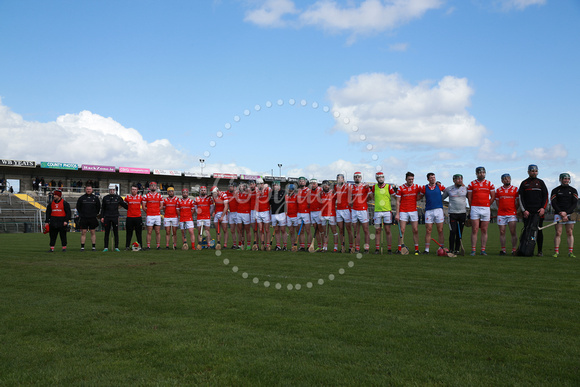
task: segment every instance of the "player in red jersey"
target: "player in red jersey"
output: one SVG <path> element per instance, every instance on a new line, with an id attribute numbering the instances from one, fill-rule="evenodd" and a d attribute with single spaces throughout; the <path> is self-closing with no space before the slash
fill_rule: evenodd
<path id="1" fill-rule="evenodd" d="M 271 236 L 270 225 L 271 221 L 270 206 L 271 189 L 265 184 L 263 178 L 257 179 L 258 186 L 255 191 L 256 205 L 256 220 L 258 228 L 258 248 L 262 247 L 262 250 L 270 250 L 271 248 L 270 244 Z"/>
<path id="2" fill-rule="evenodd" d="M 257 183 L 254 179 L 249 182 L 250 208 L 251 206 L 250 215 L 250 226 L 254 243 L 256 246 L 258 238 L 257 229 L 256 214 L 257 210 L 256 193 Z"/>
<path id="3" fill-rule="evenodd" d="M 411 222 L 413 238 L 415 248 L 415 255 L 419 255 L 419 249 L 418 222 L 417 201 L 421 199 L 420 187 L 416 184 L 414 184 L 414 174 L 410 172 L 406 172 L 406 182 L 399 186 L 396 195 L 397 206 L 395 218 L 396 221 L 400 222 L 400 229 L 404 240 L 404 234 L 407 223 Z M 400 253 L 402 240 L 399 240 L 398 253 Z"/>
<path id="4" fill-rule="evenodd" d="M 324 230 L 322 226 L 321 215 L 321 211 L 322 205 L 319 196 L 322 190 L 322 188 L 318 186 L 318 181 L 314 178 L 310 180 L 309 204 L 310 216 L 310 221 L 314 228 L 314 236 L 317 241 L 317 247 L 316 252 L 322 251 L 323 236 Z"/>
<path id="5" fill-rule="evenodd" d="M 328 180 L 324 180 L 322 184 L 322 190 L 319 194 L 319 199 L 321 203 L 321 226 L 323 230 L 323 252 L 327 252 L 329 237 L 328 228 L 330 227 L 333 236 L 334 248 L 334 252 L 338 252 L 338 234 L 336 226 L 336 195 L 330 188 L 330 183 Z"/>
<path id="6" fill-rule="evenodd" d="M 156 239 L 156 246 L 159 251 L 160 247 L 161 239 L 160 233 L 161 223 L 161 211 L 163 208 L 163 198 L 157 191 L 157 183 L 152 181 L 149 185 L 150 192 L 143 197 L 142 206 L 146 214 L 146 218 L 147 234 L 146 239 L 147 245 L 146 250 L 150 250 L 151 238 L 153 229 L 155 229 Z"/>
<path id="7" fill-rule="evenodd" d="M 176 250 L 177 236 L 178 220 L 177 209 L 177 205 L 178 199 L 175 195 L 174 187 L 168 187 L 167 189 L 168 197 L 163 199 L 164 215 L 164 224 L 166 235 L 166 249 L 170 249 L 170 244 L 172 238 L 173 240 L 173 249 Z"/>
<path id="8" fill-rule="evenodd" d="M 229 183 L 228 191 L 226 193 L 228 200 L 228 212 L 227 216 L 228 222 L 228 227 L 231 233 L 232 239 L 232 249 L 238 249 L 238 238 L 241 239 L 241 236 L 238 235 L 238 228 L 237 224 L 238 216 L 238 203 L 235 197 L 236 191 L 236 186 L 233 181 Z M 224 230 L 225 238 L 224 247 L 228 242 L 228 236 L 227 229 Z"/>
<path id="9" fill-rule="evenodd" d="M 297 248 L 296 244 L 295 235 L 298 231 L 301 223 L 298 217 L 298 202 L 296 190 L 294 184 L 288 184 L 288 192 L 285 198 L 285 211 L 287 218 L 287 224 L 289 231 L 289 237 L 292 244 Z"/>
<path id="10" fill-rule="evenodd" d="M 364 253 L 369 253 L 370 243 L 368 208 L 367 200 L 371 191 L 368 185 L 362 182 L 363 177 L 361 172 L 355 172 L 354 177 L 354 183 L 351 187 L 351 193 L 350 200 L 352 208 L 351 212 L 353 229 L 355 238 L 355 252 L 359 253 L 360 247 L 360 224 L 365 235 Z"/>
<path id="11" fill-rule="evenodd" d="M 251 192 L 246 183 L 242 183 L 239 187 L 239 191 L 235 195 L 235 199 L 238 204 L 237 222 L 239 239 L 239 249 L 244 249 L 243 241 L 245 236 L 246 246 L 246 250 L 251 250 L 251 238 L 250 240 L 251 233 L 250 229 L 251 223 Z"/>
<path id="12" fill-rule="evenodd" d="M 506 255 L 506 226 L 509 227 L 512 241 L 512 255 L 515 255 L 518 242 L 516 231 L 517 221 L 517 209 L 519 206 L 519 202 L 518 187 L 511 185 L 511 177 L 508 173 L 501 175 L 502 187 L 497 188 L 495 200 L 497 201 L 498 207 L 497 222 L 499 227 L 501 248 L 500 255 Z"/>
<path id="13" fill-rule="evenodd" d="M 348 233 L 349 239 L 349 252 L 353 247 L 353 233 L 351 219 L 351 211 L 349 199 L 351 196 L 351 186 L 345 182 L 345 178 L 343 174 L 337 174 L 337 183 L 334 187 L 334 191 L 336 194 L 336 212 L 337 224 L 340 235 L 340 239 L 339 243 L 342 247 L 341 252 L 344 252 L 346 244 L 346 233 Z"/>
<path id="14" fill-rule="evenodd" d="M 190 237 L 191 247 L 193 250 L 195 247 L 195 242 L 193 216 L 193 212 L 195 208 L 195 204 L 193 200 L 187 196 L 189 192 L 187 189 L 182 189 L 182 197 L 178 201 L 177 207 L 177 211 L 179 219 L 179 225 L 181 230 L 183 245 L 187 246 L 187 238 L 186 233 L 189 233 Z"/>
<path id="15" fill-rule="evenodd" d="M 126 223 L 126 250 L 131 250 L 131 243 L 133 231 L 135 232 L 137 241 L 139 243 L 139 247 L 142 248 L 142 227 L 143 223 L 141 214 L 143 197 L 138 193 L 139 190 L 136 184 L 131 187 L 131 194 L 125 196 L 124 201 L 128 204 Z"/>
<path id="16" fill-rule="evenodd" d="M 212 189 L 212 197 L 215 204 L 214 215 L 214 226 L 220 225 L 220 239 L 215 242 L 223 245 L 223 248 L 227 248 L 227 228 L 228 222 L 227 215 L 229 203 L 228 195 L 224 192 L 220 191 L 218 187 L 214 186 Z M 224 242 L 222 243 L 222 239 Z"/>
<path id="17" fill-rule="evenodd" d="M 374 211 L 375 241 L 375 254 L 379 254 L 380 252 L 381 239 L 383 226 L 384 226 L 387 245 L 387 253 L 392 255 L 392 236 L 391 232 L 392 216 L 391 196 L 396 194 L 395 187 L 385 182 L 384 172 L 377 172 L 375 176 L 377 183 L 371 187 L 375 206 Z"/>
<path id="18" fill-rule="evenodd" d="M 310 209 L 309 205 L 310 189 L 307 185 L 307 181 L 305 177 L 300 177 L 298 183 L 297 199 L 298 205 L 298 217 L 301 224 L 303 228 L 300 237 L 300 246 L 299 251 L 306 251 L 305 246 L 305 240 L 310 241 L 311 239 L 310 222 Z"/>
<path id="19" fill-rule="evenodd" d="M 212 197 L 208 194 L 206 186 L 201 186 L 200 189 L 199 196 L 195 198 L 194 202 L 196 207 L 197 219 L 198 244 L 202 242 L 203 237 L 205 236 L 208 244 L 211 239 L 210 231 L 211 217 L 211 208 L 214 203 Z M 202 225 L 203 226 L 204 236 L 202 233 Z"/>
<path id="20" fill-rule="evenodd" d="M 481 255 L 487 255 L 485 250 L 488 237 L 487 232 L 491 217 L 490 208 L 491 203 L 495 200 L 495 187 L 491 182 L 485 179 L 486 171 L 484 167 L 476 167 L 476 173 L 477 179 L 471 182 L 467 187 L 468 191 L 467 195 L 470 208 L 470 216 L 472 227 L 471 241 L 472 245 L 471 255 L 474 256 L 476 252 L 477 236 L 479 229 L 481 229 Z"/>

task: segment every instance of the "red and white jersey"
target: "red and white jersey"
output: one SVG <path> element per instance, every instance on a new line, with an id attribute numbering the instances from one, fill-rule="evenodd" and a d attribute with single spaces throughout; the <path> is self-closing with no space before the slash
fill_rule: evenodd
<path id="1" fill-rule="evenodd" d="M 336 194 L 331 191 L 326 192 L 322 191 L 319 196 L 322 207 L 321 208 L 321 216 L 336 216 Z"/>
<path id="2" fill-rule="evenodd" d="M 490 181 L 486 180 L 481 181 L 477 180 L 473 180 L 467 187 L 468 193 L 471 192 L 472 194 L 471 206 L 490 207 L 490 196 L 491 192 L 495 190 L 494 186 Z"/>
<path id="3" fill-rule="evenodd" d="M 336 210 L 350 210 L 349 194 L 350 196 L 350 184 L 345 183 L 341 186 L 335 184 L 334 190 L 336 194 Z"/>
<path id="4" fill-rule="evenodd" d="M 360 185 L 355 184 L 351 185 L 352 209 L 358 211 L 363 211 L 368 209 L 368 205 L 367 200 L 370 189 L 367 185 L 361 183 Z"/>
<path id="5" fill-rule="evenodd" d="M 518 196 L 518 188 L 514 186 L 510 185 L 509 187 L 502 186 L 496 189 L 496 197 L 495 199 L 498 203 L 498 216 L 515 216 L 517 212 L 516 203 Z"/>
<path id="6" fill-rule="evenodd" d="M 291 218 L 297 217 L 298 211 L 298 203 L 297 199 L 298 199 L 297 195 L 295 193 L 291 195 L 287 194 L 285 199 L 286 201 L 287 216 Z"/>
<path id="7" fill-rule="evenodd" d="M 168 197 L 164 198 L 163 202 L 164 204 L 164 214 L 165 218 L 176 218 L 177 216 L 177 211 L 178 197 L 174 196 L 172 198 Z"/>
<path id="8" fill-rule="evenodd" d="M 190 198 L 185 199 L 181 198 L 178 201 L 177 207 L 179 210 L 179 221 L 181 222 L 192 221 L 193 219 L 193 209 L 195 206 L 195 202 Z"/>
<path id="9" fill-rule="evenodd" d="M 243 193 L 239 192 L 238 194 L 237 192 L 235 198 L 238 204 L 237 211 L 238 213 L 249 214 L 252 208 L 251 207 L 251 194 L 249 193 Z"/>
<path id="10" fill-rule="evenodd" d="M 301 213 L 310 213 L 309 202 L 310 192 L 310 188 L 306 187 L 304 187 L 299 189 L 297 194 L 298 208 L 298 212 Z"/>
<path id="11" fill-rule="evenodd" d="M 253 192 L 250 188 L 249 194 L 250 204 L 251 210 L 257 210 L 256 199 L 256 194 L 257 194 L 256 190 L 253 190 Z"/>
<path id="12" fill-rule="evenodd" d="M 213 200 L 211 196 L 207 195 L 205 197 L 199 196 L 195 198 L 194 202 L 196 207 L 197 219 L 200 220 L 210 219 L 211 215 L 211 205 L 213 204 Z"/>
<path id="13" fill-rule="evenodd" d="M 400 205 L 399 212 L 412 212 L 417 211 L 417 200 L 420 193 L 420 188 L 417 184 L 413 184 L 409 187 L 406 183 L 399 186 L 396 197 L 400 197 Z"/>
<path id="14" fill-rule="evenodd" d="M 228 195 L 224 192 L 218 192 L 215 198 L 214 196 L 213 199 L 215 203 L 215 212 L 223 212 L 225 207 L 225 203 L 229 204 L 229 200 Z"/>
<path id="15" fill-rule="evenodd" d="M 319 195 L 322 191 L 322 187 L 318 187 L 314 190 L 310 189 L 309 198 L 309 206 L 310 212 L 313 212 L 320 211 L 322 207 L 322 204 L 320 200 Z"/>
<path id="16" fill-rule="evenodd" d="M 163 197 L 157 192 L 150 192 L 143 197 L 143 201 L 146 205 L 146 216 L 157 216 L 161 215 L 160 211 L 161 207 L 161 203 L 163 202 Z"/>
<path id="17" fill-rule="evenodd" d="M 143 197 L 139 194 L 138 194 L 134 196 L 132 195 L 127 195 L 124 200 L 128 205 L 127 213 L 127 217 L 135 218 L 136 217 L 141 217 L 141 204 L 143 200 Z"/>
<path id="18" fill-rule="evenodd" d="M 228 207 L 230 212 L 238 212 L 238 203 L 235 197 L 235 192 L 230 192 L 229 189 L 226 193 L 226 194 L 228 201 Z"/>
<path id="19" fill-rule="evenodd" d="M 270 198 L 271 190 L 269 187 L 265 187 L 261 190 L 256 189 L 256 198 L 258 205 L 257 211 L 260 212 L 270 211 Z"/>

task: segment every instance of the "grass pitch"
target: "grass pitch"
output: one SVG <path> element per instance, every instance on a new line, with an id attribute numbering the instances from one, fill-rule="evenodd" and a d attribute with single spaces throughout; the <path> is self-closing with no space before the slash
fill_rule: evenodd
<path id="1" fill-rule="evenodd" d="M 535 385 L 580 386 L 580 259 L 552 258 L 553 228 L 545 232 L 545 257 L 499 257 L 497 225 L 491 225 L 487 257 L 457 257 L 380 255 L 326 254 L 275 252 L 216 251 L 79 252 L 79 234 L 69 234 L 69 252 L 48 254 L 48 237 L 40 234 L 0 234 L 1 255 L 0 264 L 0 385 L 128 385 L 457 385 Z M 467 231 L 463 241 L 467 250 L 470 246 Z M 102 249 L 102 233 L 96 245 Z M 566 251 L 565 239 L 560 248 Z"/>

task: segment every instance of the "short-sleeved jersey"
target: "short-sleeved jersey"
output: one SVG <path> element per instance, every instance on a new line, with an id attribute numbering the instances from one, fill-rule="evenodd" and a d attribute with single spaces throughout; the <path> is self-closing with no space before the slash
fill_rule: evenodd
<path id="1" fill-rule="evenodd" d="M 351 187 L 352 206 L 352 210 L 363 211 L 368 209 L 368 205 L 367 200 L 370 189 L 368 185 L 361 184 L 359 185 L 353 184 Z"/>
<path id="2" fill-rule="evenodd" d="M 494 186 L 490 181 L 486 180 L 481 181 L 477 180 L 473 180 L 467 187 L 468 193 L 471 192 L 472 194 L 471 206 L 484 207 L 490 207 L 490 196 L 491 192 L 495 190 Z"/>
<path id="3" fill-rule="evenodd" d="M 271 191 L 269 187 L 265 187 L 261 190 L 256 189 L 257 211 L 260 212 L 270 211 L 270 193 Z"/>
<path id="4" fill-rule="evenodd" d="M 309 202 L 310 188 L 306 187 L 304 187 L 299 189 L 297 194 L 298 208 L 298 212 L 301 213 L 310 213 Z"/>
<path id="5" fill-rule="evenodd" d="M 126 195 L 124 201 L 127 203 L 128 207 L 127 212 L 127 216 L 128 218 L 132 218 L 141 217 L 141 204 L 143 200 L 143 197 L 139 194 L 135 195 Z"/>
<path id="6" fill-rule="evenodd" d="M 146 205 L 146 216 L 156 216 L 161 215 L 160 211 L 160 207 L 163 200 L 162 196 L 157 192 L 150 192 L 143 197 L 143 201 Z"/>
<path id="7" fill-rule="evenodd" d="M 322 205 L 321 201 L 320 200 L 319 195 L 322 191 L 322 187 L 318 187 L 314 190 L 310 189 L 309 198 L 309 206 L 310 212 L 312 212 L 321 211 Z"/>
<path id="8" fill-rule="evenodd" d="M 412 212 L 417 211 L 417 200 L 420 193 L 420 188 L 417 184 L 413 184 L 409 187 L 406 183 L 399 186 L 396 196 L 400 198 L 400 205 L 398 209 L 399 212 Z"/>
<path id="9" fill-rule="evenodd" d="M 227 191 L 226 193 L 228 200 L 228 207 L 230 212 L 238 212 L 238 203 L 235 197 L 235 192 L 233 192 Z"/>
<path id="10" fill-rule="evenodd" d="M 238 204 L 237 211 L 238 213 L 249 214 L 252 208 L 251 207 L 251 200 L 250 195 L 249 193 L 245 193 L 237 192 L 235 198 Z"/>
<path id="11" fill-rule="evenodd" d="M 322 191 L 320 194 L 320 201 L 322 206 L 321 211 L 321 216 L 336 216 L 336 194 L 331 191 L 326 192 Z"/>
<path id="12" fill-rule="evenodd" d="M 420 187 L 420 191 L 425 197 L 426 202 L 425 206 L 425 210 L 432 210 L 438 208 L 443 208 L 442 194 L 445 189 L 444 185 L 439 185 L 435 184 L 434 187 L 428 184 Z"/>
<path id="13" fill-rule="evenodd" d="M 192 221 L 193 219 L 193 209 L 195 205 L 194 201 L 190 198 L 189 197 L 185 199 L 181 198 L 178 201 L 177 207 L 179 210 L 179 221 L 181 222 Z"/>
<path id="14" fill-rule="evenodd" d="M 164 207 L 164 214 L 165 218 L 176 218 L 177 216 L 177 209 L 178 197 L 174 196 L 172 197 L 173 198 L 167 197 L 163 199 Z"/>
<path id="15" fill-rule="evenodd" d="M 256 202 L 257 194 L 256 190 L 252 191 L 253 190 L 250 190 L 249 197 L 251 210 L 257 210 L 257 204 Z"/>
<path id="16" fill-rule="evenodd" d="M 212 197 L 215 203 L 215 212 L 223 212 L 225 208 L 225 204 L 227 201 L 229 206 L 229 200 L 227 194 L 224 192 L 218 192 L 216 196 L 217 197 Z"/>
<path id="17" fill-rule="evenodd" d="M 297 216 L 298 212 L 298 198 L 297 194 L 293 193 L 295 194 L 287 194 L 286 196 L 287 216 L 293 218 Z"/>
<path id="18" fill-rule="evenodd" d="M 518 188 L 514 186 L 510 185 L 509 187 L 502 186 L 496 189 L 496 200 L 498 204 L 498 216 L 515 216 L 517 212 L 516 203 L 518 196 Z"/>
<path id="19" fill-rule="evenodd" d="M 196 207 L 197 219 L 202 220 L 210 219 L 211 215 L 211 206 L 213 203 L 212 197 L 208 195 L 204 197 L 200 196 L 196 197 L 194 201 Z"/>
<path id="20" fill-rule="evenodd" d="M 349 195 L 350 193 L 350 184 L 345 183 L 341 186 L 337 185 L 334 186 L 334 190 L 336 194 L 336 210 L 346 210 L 350 209 Z"/>

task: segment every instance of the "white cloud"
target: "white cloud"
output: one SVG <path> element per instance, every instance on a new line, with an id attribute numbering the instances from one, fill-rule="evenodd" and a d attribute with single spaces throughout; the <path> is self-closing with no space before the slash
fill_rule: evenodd
<path id="1" fill-rule="evenodd" d="M 557 144 L 549 148 L 541 147 L 535 148 L 531 150 L 526 151 L 527 156 L 533 159 L 540 160 L 552 160 L 564 158 L 568 156 L 568 152 L 564 145 L 560 144 Z"/>
<path id="2" fill-rule="evenodd" d="M 398 44 L 393 44 L 389 45 L 389 49 L 390 51 L 403 52 L 407 50 L 408 46 L 408 44 L 406 43 L 396 43 Z"/>
<path id="3" fill-rule="evenodd" d="M 486 138 L 479 150 L 478 154 L 478 158 L 484 161 L 511 161 L 516 160 L 517 156 L 517 152 L 514 151 L 510 153 L 503 153 L 499 151 L 501 147 L 501 142 L 494 142 Z"/>
<path id="4" fill-rule="evenodd" d="M 375 0 L 365 0 L 356 5 L 343 6 L 334 1 L 328 0 L 317 1 L 305 10 L 301 11 L 297 10 L 293 1 L 289 0 L 264 0 L 261 6 L 246 13 L 245 20 L 261 26 L 281 27 L 287 24 L 282 18 L 288 15 L 297 15 L 296 21 L 301 25 L 315 26 L 330 31 L 337 32 L 346 31 L 355 34 L 368 34 L 391 30 L 414 19 L 420 18 L 428 10 L 440 8 L 442 0 L 391 0 L 387 1 Z"/>
<path id="5" fill-rule="evenodd" d="M 139 132 L 132 128 L 126 128 L 111 118 L 106 118 L 88 111 L 83 111 L 78 114 L 68 114 L 60 116 L 55 121 L 44 123 L 24 120 L 22 116 L 14 112 L 0 102 L 0 154 L 7 158 L 41 161 L 50 161 L 142 167 L 179 169 L 185 165 L 186 157 L 183 153 L 175 149 L 167 139 L 161 139 L 150 142 L 145 141 Z"/>
<path id="6" fill-rule="evenodd" d="M 503 10 L 508 11 L 513 9 L 522 10 L 530 6 L 535 5 L 544 5 L 546 2 L 546 0 L 498 0 L 499 5 Z"/>
<path id="7" fill-rule="evenodd" d="M 261 7 L 247 12 L 244 21 L 250 22 L 265 27 L 281 27 L 287 24 L 283 19 L 284 16 L 298 13 L 292 0 L 267 0 L 262 3 Z"/>
<path id="8" fill-rule="evenodd" d="M 482 142 L 486 129 L 475 120 L 467 111 L 473 91 L 468 85 L 467 79 L 447 76 L 434 85 L 430 82 L 423 82 L 414 86 L 405 81 L 397 74 L 386 74 L 374 73 L 353 76 L 343 88 L 331 87 L 328 91 L 328 95 L 333 104 L 333 110 L 341 114 L 336 119 L 335 128 L 349 133 L 351 142 L 362 141 L 378 149 L 386 147 L 401 148 L 412 146 L 420 146 L 442 148 L 474 147 Z"/>

